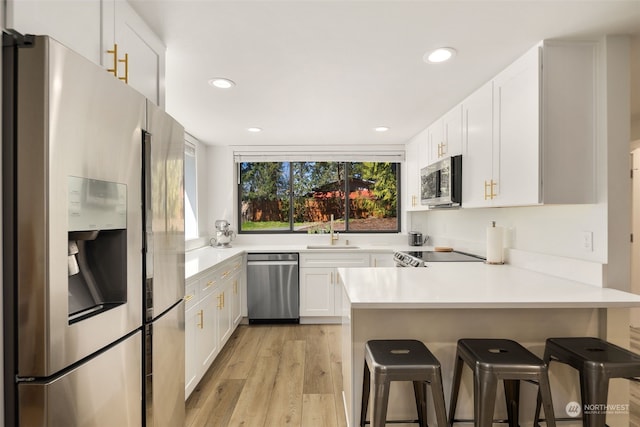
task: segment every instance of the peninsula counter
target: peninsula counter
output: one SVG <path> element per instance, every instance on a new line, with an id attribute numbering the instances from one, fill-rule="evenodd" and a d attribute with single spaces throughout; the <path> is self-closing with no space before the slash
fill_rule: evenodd
<path id="1" fill-rule="evenodd" d="M 599 287 L 507 265 L 489 265 L 482 263 L 433 263 L 424 268 L 339 268 L 338 272 L 343 288 L 342 315 L 342 352 L 344 396 L 348 425 L 352 427 L 359 425 L 364 354 L 364 343 L 371 339 L 417 339 L 423 341 L 441 362 L 446 403 L 448 408 L 456 341 L 460 338 L 507 338 L 516 340 L 539 356 L 543 356 L 545 339 L 552 336 L 598 336 L 628 348 L 628 308 L 640 306 L 640 296 L 612 289 Z M 556 417 L 566 417 L 565 406 L 572 401 L 580 401 L 577 374 L 565 365 L 553 364 L 550 372 Z M 414 419 L 416 415 L 410 383 L 392 383 L 388 419 Z M 470 370 L 465 369 L 456 418 L 472 418 L 472 395 Z M 530 425 L 533 415 L 536 386 L 524 384 L 521 388 L 520 425 Z M 628 385 L 615 385 L 608 399 L 614 403 L 628 403 Z M 504 400 L 498 392 L 496 416 L 505 418 Z M 611 414 L 612 425 L 623 425 L 629 414 Z M 430 412 L 431 426 L 435 423 Z"/>

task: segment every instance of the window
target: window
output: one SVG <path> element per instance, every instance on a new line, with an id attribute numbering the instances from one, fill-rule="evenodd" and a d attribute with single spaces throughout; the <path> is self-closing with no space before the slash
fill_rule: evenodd
<path id="1" fill-rule="evenodd" d="M 334 230 L 345 232 L 400 232 L 400 224 L 398 219 L 399 205 L 399 163 L 385 162 L 239 162 L 239 196 L 240 232 L 290 232 L 321 233 L 328 232 L 332 215 L 334 219 Z"/>
<path id="2" fill-rule="evenodd" d="M 196 146 L 185 140 L 184 172 L 185 194 L 184 193 L 185 225 L 185 240 L 195 239 L 199 237 L 198 227 L 197 206 L 197 185 L 196 162 Z"/>

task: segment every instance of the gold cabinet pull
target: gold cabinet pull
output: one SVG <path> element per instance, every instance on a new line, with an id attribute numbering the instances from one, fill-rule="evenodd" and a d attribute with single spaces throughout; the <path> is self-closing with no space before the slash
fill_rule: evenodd
<path id="1" fill-rule="evenodd" d="M 113 55 L 113 68 L 108 68 L 107 72 L 111 73 L 117 78 L 123 81 L 128 84 L 129 65 L 128 64 L 128 53 L 124 53 L 124 59 L 120 59 L 118 56 L 118 46 L 115 42 L 112 49 L 107 50 L 107 53 Z M 120 77 L 118 71 L 118 64 L 124 63 L 124 77 Z"/>
<path id="2" fill-rule="evenodd" d="M 198 311 L 199 318 L 199 322 L 197 326 L 201 329 L 203 329 L 203 311 L 202 309 Z"/>
<path id="3" fill-rule="evenodd" d="M 217 308 L 220 309 L 224 308 L 224 292 L 217 296 L 218 299 L 218 303 Z"/>
<path id="4" fill-rule="evenodd" d="M 238 280 L 236 280 L 238 279 L 234 280 L 234 294 L 238 295 Z"/>
<path id="5" fill-rule="evenodd" d="M 107 50 L 108 55 L 109 54 L 113 54 L 113 68 L 111 68 L 107 69 L 107 72 L 111 73 L 116 77 L 118 77 L 118 51 L 117 44 L 114 43 L 113 48 L 114 49 Z"/>
<path id="6" fill-rule="evenodd" d="M 128 84 L 129 65 L 128 64 L 128 53 L 125 53 L 124 59 L 118 59 L 118 62 L 124 64 L 124 77 L 117 77 L 121 80 Z"/>
<path id="7" fill-rule="evenodd" d="M 207 284 L 204 289 L 207 289 L 211 287 L 216 282 L 214 281 L 208 281 Z"/>
<path id="8" fill-rule="evenodd" d="M 484 180 L 484 200 L 493 200 L 497 195 L 494 190 L 497 183 L 492 179 L 489 181 Z"/>
<path id="9" fill-rule="evenodd" d="M 187 294 L 184 298 L 184 301 L 187 302 L 191 300 L 192 298 L 193 300 L 194 295 L 192 294 L 188 295 Z"/>

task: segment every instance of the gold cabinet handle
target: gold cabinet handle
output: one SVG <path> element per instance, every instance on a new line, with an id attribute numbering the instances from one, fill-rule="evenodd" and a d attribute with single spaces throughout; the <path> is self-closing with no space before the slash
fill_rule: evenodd
<path id="1" fill-rule="evenodd" d="M 128 53 L 125 52 L 124 59 L 118 58 L 118 46 L 115 42 L 112 49 L 107 50 L 107 53 L 113 55 L 113 67 L 106 70 L 113 74 L 117 78 L 123 81 L 128 84 L 129 65 L 128 64 Z M 124 77 L 118 77 L 118 64 L 124 63 Z"/>
<path id="2" fill-rule="evenodd" d="M 203 311 L 202 309 L 198 311 L 199 318 L 199 322 L 197 326 L 201 329 L 203 329 Z"/>
<path id="3" fill-rule="evenodd" d="M 113 68 L 111 68 L 107 69 L 107 72 L 111 73 L 116 77 L 118 77 L 118 51 L 117 44 L 114 43 L 113 48 L 114 49 L 107 50 L 108 55 L 109 54 L 113 54 Z"/>
<path id="4" fill-rule="evenodd" d="M 222 275 L 223 278 L 226 278 L 230 273 L 230 271 L 225 271 Z"/>
<path id="5" fill-rule="evenodd" d="M 236 280 L 238 279 L 234 280 L 234 294 L 237 295 L 238 293 L 238 280 Z"/>
<path id="6" fill-rule="evenodd" d="M 125 53 L 124 59 L 118 59 L 119 64 L 120 63 L 124 63 L 124 77 L 117 77 L 121 80 L 128 84 L 129 65 L 128 64 L 128 53 Z"/>
<path id="7" fill-rule="evenodd" d="M 215 281 L 208 281 L 207 284 L 204 289 L 207 289 L 214 285 Z"/>
<path id="8" fill-rule="evenodd" d="M 497 195 L 494 190 L 497 183 L 492 179 L 489 181 L 484 180 L 484 200 L 493 200 Z"/>
<path id="9" fill-rule="evenodd" d="M 218 299 L 218 303 L 217 308 L 220 309 L 224 308 L 224 292 L 217 296 Z"/>
<path id="10" fill-rule="evenodd" d="M 192 294 L 188 295 L 187 294 L 184 298 L 184 301 L 187 302 L 191 300 L 192 298 L 193 300 L 194 295 Z"/>

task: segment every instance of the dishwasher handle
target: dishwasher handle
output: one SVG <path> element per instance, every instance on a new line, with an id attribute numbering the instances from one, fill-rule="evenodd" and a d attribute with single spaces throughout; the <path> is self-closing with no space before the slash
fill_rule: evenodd
<path id="1" fill-rule="evenodd" d="M 284 265 L 298 265 L 298 261 L 280 261 L 276 260 L 272 261 L 249 261 L 251 260 L 247 261 L 247 265 L 267 265 L 271 266 Z"/>

